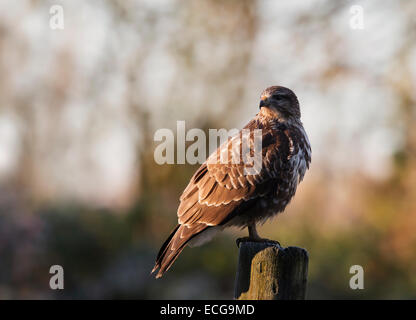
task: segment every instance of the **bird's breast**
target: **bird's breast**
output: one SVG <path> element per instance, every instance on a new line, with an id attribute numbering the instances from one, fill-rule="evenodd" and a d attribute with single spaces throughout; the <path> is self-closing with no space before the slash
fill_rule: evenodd
<path id="1" fill-rule="evenodd" d="M 309 166 L 311 156 L 311 152 L 308 138 L 303 128 L 294 128 L 285 132 L 288 140 L 286 158 L 280 159 L 281 163 L 279 171 L 274 182 L 274 190 L 267 196 L 262 198 L 257 205 L 257 210 L 259 211 L 258 220 L 263 222 L 269 218 L 285 210 L 285 209 L 295 194 L 299 183 L 303 178 Z"/>

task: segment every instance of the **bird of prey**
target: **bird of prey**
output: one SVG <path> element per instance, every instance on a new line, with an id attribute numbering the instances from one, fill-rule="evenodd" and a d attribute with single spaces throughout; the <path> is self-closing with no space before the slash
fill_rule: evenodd
<path id="1" fill-rule="evenodd" d="M 303 127 L 298 99 L 292 90 L 281 86 L 272 86 L 262 91 L 258 114 L 242 129 L 250 130 L 249 138 L 244 140 L 241 133 L 234 138 L 230 138 L 208 157 L 192 177 L 180 198 L 180 203 L 177 211 L 178 223 L 159 251 L 152 273 L 158 270 L 156 278 L 161 277 L 172 265 L 186 245 L 198 245 L 212 238 L 215 233 L 227 227 L 236 226 L 241 228 L 248 227 L 249 237 L 244 240 L 257 241 L 265 241 L 256 232 L 256 224 L 264 222 L 284 210 L 296 192 L 298 183 L 302 180 L 311 160 L 311 147 L 306 133 Z M 234 154 L 247 144 L 253 145 L 255 128 L 261 130 L 261 165 L 259 170 L 252 172 L 245 171 L 251 164 L 244 161 L 234 161 L 231 155 L 224 161 L 216 161 L 221 153 Z M 251 155 L 253 148 L 249 148 Z"/>

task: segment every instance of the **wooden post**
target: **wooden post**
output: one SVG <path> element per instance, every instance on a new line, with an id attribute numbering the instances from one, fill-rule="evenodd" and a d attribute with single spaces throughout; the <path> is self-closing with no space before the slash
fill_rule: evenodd
<path id="1" fill-rule="evenodd" d="M 241 242 L 239 250 L 238 267 L 236 276 L 235 291 L 235 299 L 244 300 L 305 300 L 308 264 L 308 254 L 306 250 L 298 247 L 291 247 L 283 248 L 276 242 Z"/>

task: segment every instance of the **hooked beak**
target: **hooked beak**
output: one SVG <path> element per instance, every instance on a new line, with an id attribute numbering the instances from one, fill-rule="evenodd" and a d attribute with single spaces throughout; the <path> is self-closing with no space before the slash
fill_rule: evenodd
<path id="1" fill-rule="evenodd" d="M 262 98 L 259 105 L 259 109 L 263 108 L 261 107 L 266 107 L 268 106 L 267 99 L 267 98 L 262 99 L 264 98 Z"/>

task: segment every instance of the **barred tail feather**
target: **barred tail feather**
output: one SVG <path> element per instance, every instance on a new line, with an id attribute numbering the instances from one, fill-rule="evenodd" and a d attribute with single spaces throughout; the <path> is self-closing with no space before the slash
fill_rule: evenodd
<path id="1" fill-rule="evenodd" d="M 164 243 L 159 251 L 157 256 L 155 265 L 151 273 L 153 273 L 159 268 L 157 275 L 156 273 L 156 278 L 160 278 L 172 265 L 182 251 L 190 240 L 205 230 L 210 227 L 204 224 L 198 223 L 190 226 L 178 224 Z"/>

